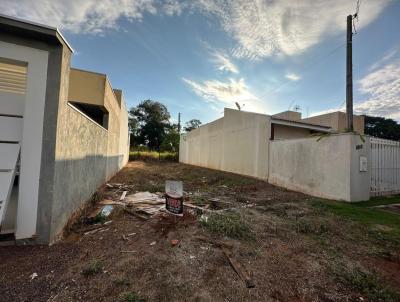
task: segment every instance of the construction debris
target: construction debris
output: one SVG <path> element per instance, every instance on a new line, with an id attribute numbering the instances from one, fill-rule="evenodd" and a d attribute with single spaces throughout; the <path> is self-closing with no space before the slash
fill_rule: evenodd
<path id="1" fill-rule="evenodd" d="M 255 286 L 254 282 L 253 281 L 248 273 L 238 261 L 234 258 L 233 257 L 231 251 L 229 250 L 225 247 L 221 246 L 221 248 L 223 252 L 228 259 L 232 267 L 239 276 L 245 283 L 247 288 L 254 288 Z"/>
<path id="2" fill-rule="evenodd" d="M 178 245 L 179 241 L 180 240 L 174 239 L 172 240 L 171 241 L 171 245 L 174 246 Z"/>
<path id="3" fill-rule="evenodd" d="M 123 192 L 120 198 L 121 201 L 125 199 L 125 197 L 128 192 L 129 191 L 123 191 Z"/>

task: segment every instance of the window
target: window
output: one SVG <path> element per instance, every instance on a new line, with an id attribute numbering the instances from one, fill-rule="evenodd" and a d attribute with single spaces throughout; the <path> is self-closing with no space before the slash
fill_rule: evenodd
<path id="1" fill-rule="evenodd" d="M 70 100 L 69 104 L 76 108 L 102 127 L 106 129 L 108 129 L 108 124 L 109 114 L 106 108 L 103 106 L 96 105 L 77 102 L 71 102 Z"/>

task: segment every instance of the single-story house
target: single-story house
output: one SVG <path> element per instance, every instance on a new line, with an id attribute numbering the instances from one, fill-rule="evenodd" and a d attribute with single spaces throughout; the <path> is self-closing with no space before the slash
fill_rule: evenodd
<path id="1" fill-rule="evenodd" d="M 0 15 L 0 234 L 12 234 L 17 241 L 49 243 L 57 239 L 70 216 L 105 182 L 124 166 L 128 160 L 129 144 L 127 108 L 121 90 L 113 89 L 106 75 L 71 68 L 70 63 L 73 50 L 58 29 L 22 20 Z"/>
<path id="2" fill-rule="evenodd" d="M 365 192 L 354 187 L 361 187 L 360 182 L 364 185 L 369 186 L 369 174 L 357 170 L 358 164 L 358 157 L 365 156 L 369 149 L 365 141 L 358 135 L 339 134 L 345 121 L 335 119 L 342 114 L 334 113 L 315 118 L 302 119 L 299 112 L 287 111 L 273 116 L 230 109 L 225 108 L 223 117 L 189 132 L 181 135 L 179 154 L 179 162 L 251 176 L 306 193 L 327 198 L 341 199 L 350 201 L 368 199 L 369 189 Z M 356 117 L 356 131 L 363 133 L 363 117 Z M 325 183 L 332 184 L 321 190 Z"/>

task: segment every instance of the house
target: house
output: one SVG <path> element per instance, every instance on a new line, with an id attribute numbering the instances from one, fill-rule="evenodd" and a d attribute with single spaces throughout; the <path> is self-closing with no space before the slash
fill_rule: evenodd
<path id="1" fill-rule="evenodd" d="M 74 51 L 59 31 L 55 28 L 0 15 L 0 218 L 1 234 L 12 234 L 17 241 L 48 243 L 57 239 L 70 216 L 105 182 L 127 163 L 129 144 L 127 110 L 121 90 L 113 89 L 106 75 L 70 68 L 70 61 Z"/>
<path id="2" fill-rule="evenodd" d="M 230 109 L 225 108 L 223 117 L 182 135 L 180 140 L 179 161 L 185 163 L 255 177 L 276 184 L 309 194 L 326 198 L 341 199 L 349 201 L 369 199 L 369 188 L 365 192 L 359 188 L 363 186 L 369 186 L 369 171 L 358 171 L 358 157 L 366 157 L 370 147 L 356 134 L 338 134 L 336 125 L 328 123 L 324 125 L 318 124 L 308 119 L 302 119 L 299 112 L 287 111 L 273 116 Z"/>

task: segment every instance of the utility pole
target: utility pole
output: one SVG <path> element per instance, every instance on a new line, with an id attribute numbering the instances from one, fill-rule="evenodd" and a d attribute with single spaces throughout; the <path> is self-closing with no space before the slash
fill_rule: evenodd
<path id="1" fill-rule="evenodd" d="M 347 15 L 347 37 L 346 60 L 346 104 L 347 126 L 347 131 L 351 132 L 354 130 L 353 125 L 353 90 L 352 67 L 352 27 L 353 15 Z"/>
<path id="2" fill-rule="evenodd" d="M 178 113 L 178 132 L 180 135 L 181 131 L 181 113 Z"/>

